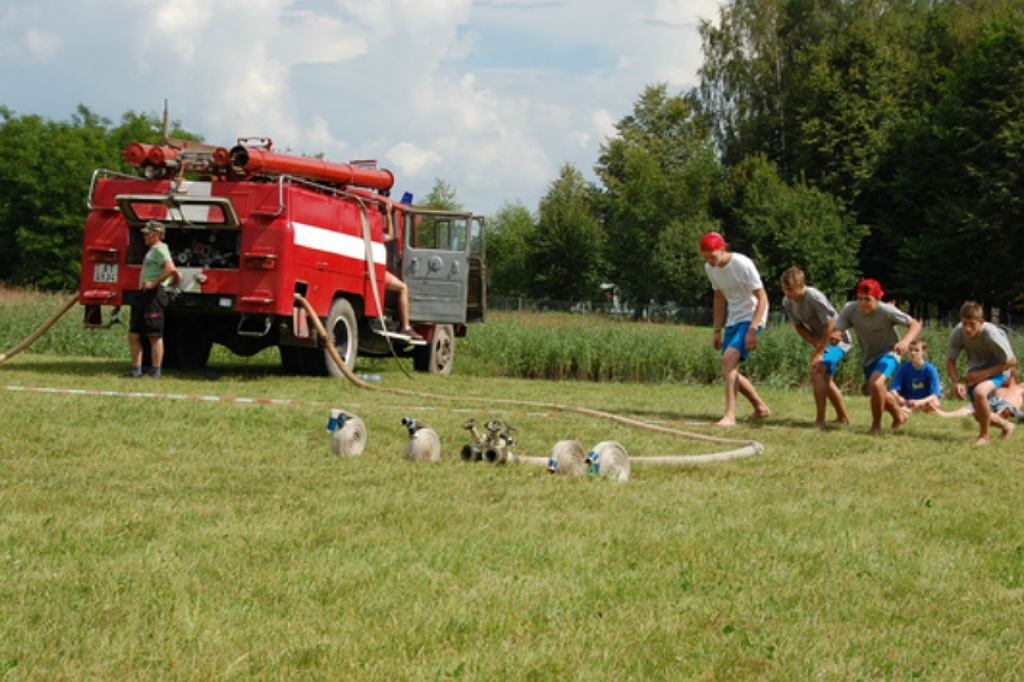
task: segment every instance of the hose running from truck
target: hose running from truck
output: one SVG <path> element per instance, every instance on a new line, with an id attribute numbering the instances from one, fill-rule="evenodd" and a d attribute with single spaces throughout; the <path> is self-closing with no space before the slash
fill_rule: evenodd
<path id="1" fill-rule="evenodd" d="M 65 314 L 78 302 L 78 291 L 70 299 L 43 324 L 21 342 L 4 353 L 0 354 L 0 363 L 4 362 L 30 346 L 45 333 Z"/>
<path id="2" fill-rule="evenodd" d="M 328 342 L 327 349 L 332 359 L 347 379 L 358 387 L 400 395 L 441 400 L 465 401 L 526 407 L 573 413 L 610 420 L 629 427 L 707 442 L 726 445 L 740 445 L 737 449 L 704 455 L 672 456 L 672 464 L 697 464 L 723 461 L 760 455 L 764 452 L 764 446 L 760 442 L 717 437 L 673 429 L 599 410 L 576 406 L 501 398 L 485 398 L 470 396 L 450 396 L 417 392 L 410 390 L 377 386 L 364 381 L 351 371 L 333 345 Z M 327 334 L 320 319 L 312 305 L 301 294 L 295 294 L 295 299 L 306 311 L 321 338 L 327 339 Z"/>

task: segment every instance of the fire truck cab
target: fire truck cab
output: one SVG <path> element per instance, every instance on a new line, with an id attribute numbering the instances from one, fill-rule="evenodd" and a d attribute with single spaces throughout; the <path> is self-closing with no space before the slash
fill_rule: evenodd
<path id="1" fill-rule="evenodd" d="M 389 196 L 394 177 L 371 161 L 337 164 L 272 152 L 270 140 L 253 141 L 240 140 L 231 150 L 192 143 L 158 146 L 134 144 L 125 149 L 125 159 L 141 172 L 136 176 L 100 169 L 93 173 L 85 231 L 79 296 L 88 326 L 103 327 L 103 306 L 133 305 L 139 295 L 139 279 L 145 247 L 140 229 L 148 220 L 159 220 L 181 279 L 170 287 L 165 332 L 165 368 L 203 369 L 215 342 L 244 357 L 276 345 L 287 373 L 342 376 L 326 346 L 332 345 L 350 370 L 355 368 L 359 355 L 413 357 L 416 370 L 445 374 L 452 370 L 456 337 L 465 336 L 468 324 L 485 321 L 486 275 L 483 220 L 469 213 L 430 210 L 413 206 L 409 195 L 397 202 Z M 388 272 L 403 279 L 409 290 L 409 320 L 424 340 L 414 340 L 400 330 L 395 295 L 385 288 Z M 326 339 L 308 319 L 302 300 L 311 304 L 326 331 Z"/>

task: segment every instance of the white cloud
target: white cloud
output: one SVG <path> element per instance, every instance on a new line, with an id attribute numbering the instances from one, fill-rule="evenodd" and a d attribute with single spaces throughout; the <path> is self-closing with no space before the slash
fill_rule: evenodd
<path id="1" fill-rule="evenodd" d="M 276 149 L 323 155 L 332 162 L 374 157 L 394 166 L 397 186 L 424 196 L 438 177 L 453 187 L 465 207 L 488 214 L 509 200 L 533 207 L 566 161 L 589 174 L 614 123 L 630 112 L 640 92 L 650 83 L 665 82 L 678 91 L 692 86 L 700 59 L 697 16 L 715 18 L 717 4 L 708 0 L 378 0 L 177 0 L 171 4 L 133 0 L 38 0 L 33 4 L 0 11 L 0 52 L 6 60 L 0 75 L 0 103 L 18 112 L 66 119 L 80 102 L 115 121 L 126 110 L 156 112 L 168 98 L 172 117 L 213 143 L 231 145 L 238 136 L 272 137 Z M 8 48 L 19 42 L 25 45 L 24 54 Z"/>
<path id="2" fill-rule="evenodd" d="M 397 170 L 404 174 L 413 175 L 428 173 L 442 161 L 443 157 L 438 153 L 434 151 L 420 149 L 414 144 L 407 142 L 401 142 L 390 149 L 384 157 L 395 165 Z"/>
<path id="3" fill-rule="evenodd" d="M 42 61 L 48 61 L 56 54 L 59 49 L 62 42 L 61 37 L 55 33 L 34 29 L 30 29 L 25 36 L 25 46 L 34 59 Z"/>

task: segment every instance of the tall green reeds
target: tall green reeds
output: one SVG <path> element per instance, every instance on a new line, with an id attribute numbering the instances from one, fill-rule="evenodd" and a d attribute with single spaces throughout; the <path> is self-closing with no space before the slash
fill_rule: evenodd
<path id="1" fill-rule="evenodd" d="M 720 379 L 719 353 L 712 348 L 710 329 L 691 325 L 638 322 L 599 315 L 581 315 L 553 312 L 494 312 L 486 324 L 471 326 L 466 337 L 457 341 L 455 371 L 462 374 L 532 379 L 662 383 L 712 383 Z M 741 369 L 754 382 L 781 388 L 807 385 L 810 348 L 787 323 L 771 323 L 762 334 L 758 347 Z M 75 306 L 30 348 L 34 354 L 126 359 L 127 308 L 121 316 L 124 323 L 108 330 L 83 328 L 81 307 Z M 70 295 L 0 289 L 0 353 L 21 342 L 58 310 Z M 841 365 L 836 380 L 845 390 L 857 390 L 863 382 L 857 346 Z M 943 371 L 948 328 L 928 327 L 923 334 L 930 344 L 929 359 Z M 277 353 L 270 349 L 263 355 L 268 363 L 278 363 Z M 227 350 L 219 349 L 213 358 L 230 356 Z"/>

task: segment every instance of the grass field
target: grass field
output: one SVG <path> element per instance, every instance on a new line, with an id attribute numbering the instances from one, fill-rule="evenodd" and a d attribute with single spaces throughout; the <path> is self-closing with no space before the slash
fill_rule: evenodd
<path id="1" fill-rule="evenodd" d="M 723 431 L 708 426 L 721 414 L 722 387 L 691 382 L 544 381 L 490 376 L 488 359 L 470 356 L 451 377 L 406 376 L 386 360 L 366 362 L 359 371 L 381 374 L 381 387 L 418 391 L 422 397 L 366 390 L 336 380 L 284 377 L 272 355 L 243 360 L 215 354 L 216 380 L 172 373 L 159 382 L 120 379 L 126 353 L 122 330 L 101 341 L 82 341 L 75 331 L 57 331 L 67 351 L 50 339 L 0 365 L 0 605 L 0 680 L 1013 680 L 1024 653 L 1024 522 L 1021 512 L 1024 432 L 985 448 L 972 447 L 977 426 L 967 419 L 914 418 L 898 432 L 869 437 L 867 398 L 848 394 L 853 426 L 814 431 L 810 389 L 772 380 L 763 391 L 776 416 Z M 764 456 L 716 464 L 672 468 L 635 465 L 629 483 L 550 476 L 538 467 L 465 464 L 458 459 L 466 419 L 503 419 L 517 426 L 517 454 L 544 457 L 556 441 L 571 437 L 587 448 L 601 440 L 620 440 L 633 456 L 707 453 L 723 446 L 635 429 L 601 419 L 536 407 L 488 404 L 489 397 L 593 408 L 688 432 L 761 442 Z M 370 440 L 361 458 L 334 458 L 324 427 L 330 407 L 348 408 L 366 421 Z M 404 460 L 403 416 L 413 416 L 437 428 L 444 446 L 443 462 L 417 465 Z M 32 306 L 0 299 L 0 346 L 16 343 Z"/>

